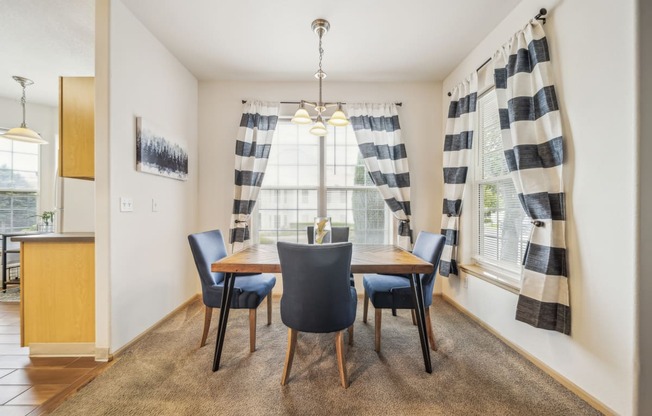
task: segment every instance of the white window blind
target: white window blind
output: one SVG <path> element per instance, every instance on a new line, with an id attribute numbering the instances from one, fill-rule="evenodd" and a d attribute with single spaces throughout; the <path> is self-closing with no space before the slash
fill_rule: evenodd
<path id="1" fill-rule="evenodd" d="M 39 183 L 39 145 L 0 138 L 0 232 L 15 232 L 33 228 L 37 222 L 37 218 Z M 6 130 L 0 130 L 1 134 Z"/>
<path id="2" fill-rule="evenodd" d="M 493 266 L 513 272 L 511 278 L 518 278 L 521 264 L 531 230 L 530 220 L 523 210 L 505 162 L 498 109 L 495 91 L 493 88 L 480 97 L 478 101 L 479 135 L 475 168 L 475 184 L 477 209 L 476 228 L 477 241 L 475 258 L 478 263 Z"/>

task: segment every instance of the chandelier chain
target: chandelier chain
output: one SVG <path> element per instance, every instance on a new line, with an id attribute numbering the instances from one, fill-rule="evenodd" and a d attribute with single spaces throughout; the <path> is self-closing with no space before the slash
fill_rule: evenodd
<path id="1" fill-rule="evenodd" d="M 322 62 L 324 50 L 323 51 L 322 42 L 323 30 L 319 30 L 319 68 L 318 72 L 319 84 L 319 107 L 323 106 L 322 93 L 322 83 L 323 77 Z M 321 115 L 321 111 L 319 111 L 320 116 Z"/>
<path id="2" fill-rule="evenodd" d="M 309 132 L 316 136 L 324 137 L 328 134 L 328 130 L 325 124 L 324 115 L 327 109 L 331 107 L 338 106 L 329 118 L 327 123 L 332 126 L 345 126 L 350 123 L 343 111 L 341 102 L 333 103 L 324 102 L 323 97 L 323 81 L 327 74 L 323 70 L 323 57 L 324 53 L 323 42 L 323 36 L 330 30 L 330 23 L 324 19 L 315 19 L 311 25 L 312 30 L 318 37 L 318 51 L 319 59 L 317 72 L 314 74 L 318 81 L 319 92 L 318 101 L 314 102 L 301 100 L 298 104 L 300 105 L 291 121 L 295 124 L 309 124 L 313 123 L 312 118 L 306 110 L 305 105 L 307 104 L 317 112 L 317 116 L 315 122 Z"/>
<path id="3" fill-rule="evenodd" d="M 21 82 L 22 90 L 21 104 L 22 108 L 22 119 L 21 128 L 26 128 L 26 86 L 24 82 L 22 84 Z"/>

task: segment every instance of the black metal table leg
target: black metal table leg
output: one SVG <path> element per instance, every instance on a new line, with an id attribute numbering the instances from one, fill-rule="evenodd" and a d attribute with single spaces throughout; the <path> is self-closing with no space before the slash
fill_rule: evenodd
<path id="1" fill-rule="evenodd" d="M 228 321 L 228 317 L 233 294 L 233 292 L 235 277 L 233 273 L 225 273 L 224 285 L 221 302 L 220 313 L 217 335 L 215 352 L 212 371 L 214 372 L 218 370 L 220 362 L 222 349 Z"/>
<path id="2" fill-rule="evenodd" d="M 432 373 L 432 368 L 430 354 L 429 344 L 426 331 L 425 314 L 423 292 L 422 283 L 418 274 L 411 274 L 410 283 L 413 295 L 417 320 L 417 324 L 426 372 Z"/>

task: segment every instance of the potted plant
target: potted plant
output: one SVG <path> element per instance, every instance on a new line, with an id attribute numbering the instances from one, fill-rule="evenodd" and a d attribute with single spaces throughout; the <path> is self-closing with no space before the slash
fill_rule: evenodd
<path id="1" fill-rule="evenodd" d="M 49 232 L 53 232 L 53 223 L 54 219 L 55 211 L 44 211 L 39 215 L 36 216 L 43 222 L 37 226 L 38 231 Z"/>

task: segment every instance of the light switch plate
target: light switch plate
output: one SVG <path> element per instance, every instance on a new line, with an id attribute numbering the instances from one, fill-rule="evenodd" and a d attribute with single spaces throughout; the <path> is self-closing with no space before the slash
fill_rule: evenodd
<path id="1" fill-rule="evenodd" d="M 120 212 L 133 212 L 134 208 L 133 199 L 130 197 L 120 197 Z"/>
<path id="2" fill-rule="evenodd" d="M 157 199 L 153 198 L 152 199 L 152 212 L 157 212 L 159 211 L 159 207 Z"/>

